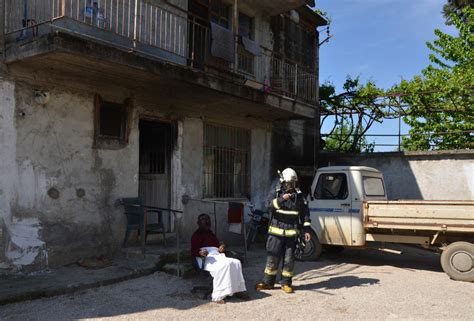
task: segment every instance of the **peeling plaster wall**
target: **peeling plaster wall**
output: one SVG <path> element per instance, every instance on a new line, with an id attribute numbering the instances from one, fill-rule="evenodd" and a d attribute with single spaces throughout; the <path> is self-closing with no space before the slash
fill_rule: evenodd
<path id="1" fill-rule="evenodd" d="M 16 156 L 16 137 L 15 120 L 14 116 L 15 112 L 15 84 L 4 79 L 0 79 L 0 168 L 0 228 L 1 232 L 0 245 L 0 265 L 5 268 L 9 266 L 6 260 L 6 251 L 8 230 L 12 224 L 12 220 L 10 208 L 10 203 L 13 198 L 14 185 L 17 180 L 15 156 Z"/>
<path id="2" fill-rule="evenodd" d="M 14 111 L 16 128 L 9 127 L 7 132 L 16 133 L 16 144 L 10 138 L 10 150 L 6 153 L 2 153 L 2 157 L 9 157 L 8 164 L 1 169 L 9 175 L 10 195 L 9 204 L 2 206 L 12 225 L 9 229 L 7 255 L 10 262 L 22 266 L 33 264 L 37 267 L 47 265 L 54 266 L 74 261 L 81 257 L 115 252 L 123 237 L 125 220 L 122 210 L 113 206 L 117 198 L 138 194 L 138 129 L 134 121 L 129 139 L 130 143 L 125 148 L 118 150 L 99 150 L 93 148 L 94 138 L 94 95 L 90 93 L 71 92 L 56 88 L 50 88 L 50 101 L 43 107 L 33 100 L 33 88 L 27 85 L 17 84 L 15 91 L 16 107 L 10 106 Z M 23 257 L 16 252 L 29 248 L 42 248 L 35 253 L 26 250 Z M 122 101 L 122 97 L 104 97 L 109 100 Z M 13 113 L 10 109 L 9 114 L 11 119 Z"/>
<path id="3" fill-rule="evenodd" d="M 19 205 L 31 208 L 44 197 L 43 188 L 46 184 L 46 179 L 42 171 L 35 176 L 30 161 L 25 161 L 19 164 L 16 160 L 17 152 L 17 131 L 15 127 L 16 123 L 16 104 L 17 100 L 15 96 L 16 87 L 14 83 L 1 79 L 0 84 L 0 151 L 0 199 L 0 222 L 2 233 L 0 240 L 0 268 L 13 268 L 20 269 L 24 266 L 37 265 L 43 267 L 48 265 L 48 255 L 40 235 L 42 227 L 38 219 L 34 218 L 13 215 L 13 209 Z"/>
<path id="4" fill-rule="evenodd" d="M 37 104 L 32 97 L 34 87 L 27 84 L 2 82 L 1 93 L 2 104 L 0 141 L 2 148 L 0 170 L 2 184 L 0 190 L 1 217 L 6 227 L 3 231 L 5 241 L 1 244 L 4 249 L 0 262 L 16 265 L 20 269 L 31 270 L 71 263 L 82 257 L 114 253 L 120 246 L 124 236 L 125 220 L 122 209 L 114 204 L 119 197 L 138 196 L 139 118 L 174 122 L 177 136 L 171 164 L 171 208 L 186 210 L 182 221 L 184 228 L 183 240 L 188 240 L 195 227 L 196 216 L 203 211 L 213 213 L 214 203 L 200 202 L 194 206 L 184 206 L 182 202 L 183 194 L 200 201 L 203 190 L 203 118 L 187 117 L 185 112 L 171 117 L 162 111 L 174 102 L 172 98 L 153 103 L 135 100 L 128 146 L 119 150 L 94 149 L 94 93 L 51 86 L 49 102 L 44 106 Z M 257 207 L 261 208 L 270 188 L 270 166 L 271 134 L 270 125 L 252 128 L 248 123 L 245 127 L 251 130 L 251 197 Z M 241 237 L 228 233 L 227 216 L 227 202 L 216 202 L 217 234 L 228 243 L 241 242 Z M 110 92 L 102 95 L 104 100 L 122 102 L 128 93 L 111 96 Z M 221 115 L 223 126 L 236 123 Z M 213 122 L 221 123 L 217 118 Z"/>

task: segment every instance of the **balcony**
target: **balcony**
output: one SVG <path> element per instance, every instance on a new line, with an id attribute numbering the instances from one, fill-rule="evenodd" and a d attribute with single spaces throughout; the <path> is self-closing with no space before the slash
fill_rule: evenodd
<path id="1" fill-rule="evenodd" d="M 254 44 L 253 53 L 249 52 L 238 36 L 232 33 L 233 41 L 230 50 L 233 58 L 225 60 L 213 55 L 212 29 L 208 22 L 202 20 L 174 7 L 163 7 L 152 4 L 148 0 L 5 0 L 5 28 L 4 33 L 7 64 L 17 62 L 41 54 L 28 49 L 35 41 L 53 34 L 60 33 L 82 39 L 88 43 L 92 42 L 167 63 L 172 66 L 219 76 L 252 88 L 265 94 L 282 97 L 290 101 L 298 101 L 313 108 L 317 98 L 318 79 L 316 75 L 295 63 L 277 55 L 267 48 Z"/>
<path id="2" fill-rule="evenodd" d="M 261 0 L 257 1 L 251 0 L 239 0 L 242 2 L 253 6 L 271 15 L 275 15 L 287 12 L 292 9 L 298 8 L 307 4 L 312 7 L 315 5 L 314 1 L 304 0 Z"/>

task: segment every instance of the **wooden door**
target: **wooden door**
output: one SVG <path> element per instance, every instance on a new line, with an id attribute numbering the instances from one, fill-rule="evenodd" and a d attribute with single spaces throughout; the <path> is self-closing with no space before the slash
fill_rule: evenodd
<path id="1" fill-rule="evenodd" d="M 172 135 L 171 124 L 166 123 L 143 120 L 140 123 L 140 143 L 139 147 L 140 151 L 139 168 L 139 195 L 142 199 L 145 205 L 166 208 L 170 208 L 170 167 L 172 147 Z M 170 214 L 164 211 L 162 217 L 164 225 L 168 228 L 170 225 Z M 150 213 L 148 219 L 148 223 L 157 223 L 156 214 Z"/>

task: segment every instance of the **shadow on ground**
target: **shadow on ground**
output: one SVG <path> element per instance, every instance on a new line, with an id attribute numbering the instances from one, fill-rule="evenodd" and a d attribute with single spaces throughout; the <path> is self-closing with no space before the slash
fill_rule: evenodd
<path id="1" fill-rule="evenodd" d="M 350 276 L 346 276 L 334 277 L 324 281 L 315 283 L 302 285 L 295 288 L 297 291 L 304 290 L 315 290 L 322 289 L 333 290 L 345 288 L 374 285 L 379 283 L 380 279 L 370 278 L 360 278 L 356 276 Z"/>
<path id="2" fill-rule="evenodd" d="M 396 267 L 408 270 L 422 270 L 438 272 L 442 272 L 439 254 L 419 248 L 408 246 L 395 244 L 390 245 L 390 249 L 398 250 L 403 252 L 403 254 L 397 254 L 384 252 L 373 249 L 356 250 L 350 249 L 345 249 L 342 253 L 336 254 L 325 253 L 321 258 L 338 263 L 353 264 L 369 266 L 384 266 L 384 265 Z"/>

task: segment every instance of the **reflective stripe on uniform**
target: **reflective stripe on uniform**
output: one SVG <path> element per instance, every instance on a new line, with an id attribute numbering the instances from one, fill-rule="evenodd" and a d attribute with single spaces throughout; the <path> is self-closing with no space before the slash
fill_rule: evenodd
<path id="1" fill-rule="evenodd" d="M 297 211 L 283 210 L 279 209 L 275 211 L 278 213 L 288 215 L 299 215 L 299 212 Z"/>
<path id="2" fill-rule="evenodd" d="M 297 230 L 293 229 L 289 229 L 287 230 L 276 227 L 270 226 L 268 230 L 268 233 L 275 234 L 275 235 L 288 236 L 288 237 L 297 235 Z"/>
<path id="3" fill-rule="evenodd" d="M 277 274 L 277 270 L 273 270 L 267 267 L 266 267 L 264 271 L 264 275 L 265 274 L 273 276 Z"/>
<path id="4" fill-rule="evenodd" d="M 293 277 L 294 273 L 292 272 L 283 270 L 282 273 L 282 277 Z"/>
<path id="5" fill-rule="evenodd" d="M 272 203 L 274 208 L 278 210 L 279 208 L 280 210 L 280 206 L 279 206 L 277 198 L 273 199 Z"/>
<path id="6" fill-rule="evenodd" d="M 311 226 L 311 222 L 304 222 L 303 226 L 306 227 L 310 227 Z"/>

